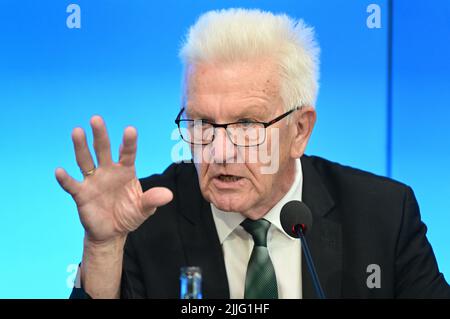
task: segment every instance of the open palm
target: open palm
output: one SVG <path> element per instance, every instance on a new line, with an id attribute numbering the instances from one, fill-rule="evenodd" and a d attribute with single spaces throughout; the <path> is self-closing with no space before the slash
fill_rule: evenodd
<path id="1" fill-rule="evenodd" d="M 91 121 L 94 138 L 94 147 L 99 167 L 96 168 L 87 144 L 85 132 L 80 128 L 74 128 L 72 135 L 77 163 L 86 178 L 80 183 L 66 173 L 64 169 L 58 168 L 55 173 L 57 179 L 62 188 L 70 194 L 76 203 L 80 219 L 89 240 L 97 242 L 107 242 L 117 237 L 124 236 L 138 227 L 160 206 L 169 202 L 172 198 L 172 193 L 168 188 L 156 187 L 143 192 L 135 172 L 135 163 L 137 144 L 137 134 L 135 129 L 131 127 L 125 129 L 118 162 L 112 162 L 110 143 L 104 122 L 100 116 L 94 116 Z"/>

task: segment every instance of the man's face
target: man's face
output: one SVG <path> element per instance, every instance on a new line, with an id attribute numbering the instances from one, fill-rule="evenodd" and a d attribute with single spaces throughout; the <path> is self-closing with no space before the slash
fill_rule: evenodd
<path id="1" fill-rule="evenodd" d="M 192 146 L 201 191 L 205 199 L 212 203 L 221 210 L 239 212 L 250 218 L 260 218 L 281 199 L 293 182 L 295 170 L 295 160 L 291 155 L 292 140 L 295 134 L 288 117 L 266 129 L 266 141 L 258 146 L 248 147 L 234 146 L 223 128 L 215 129 L 215 137 L 213 142 L 205 146 Z M 252 121 L 268 122 L 285 112 L 280 94 L 278 73 L 275 64 L 268 60 L 222 64 L 199 64 L 189 68 L 187 76 L 186 99 L 186 116 L 196 120 L 202 119 L 217 124 L 251 120 Z M 267 163 L 267 158 L 262 162 L 261 153 L 272 155 L 271 164 Z M 269 174 L 264 173 L 268 165 L 277 168 Z M 275 160 L 277 165 L 273 166 Z"/>

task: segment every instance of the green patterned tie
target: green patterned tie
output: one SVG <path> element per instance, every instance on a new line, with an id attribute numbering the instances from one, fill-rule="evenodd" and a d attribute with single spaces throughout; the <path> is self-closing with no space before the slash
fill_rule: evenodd
<path id="1" fill-rule="evenodd" d="M 254 247 L 248 264 L 245 285 L 245 290 L 244 299 L 278 299 L 278 295 L 276 277 L 273 265 L 270 258 L 267 247 L 267 233 L 271 223 L 266 220 L 262 219 L 254 221 L 246 218 L 241 224 L 246 231 L 253 237 L 254 243 Z"/>

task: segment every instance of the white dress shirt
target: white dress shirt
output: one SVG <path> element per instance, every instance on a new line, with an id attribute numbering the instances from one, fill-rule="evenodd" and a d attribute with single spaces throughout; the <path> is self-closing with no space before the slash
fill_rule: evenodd
<path id="1" fill-rule="evenodd" d="M 303 176 L 301 164 L 300 160 L 297 160 L 295 178 L 291 187 L 282 199 L 271 209 L 267 213 L 264 218 L 269 221 L 271 225 L 268 231 L 267 244 L 269 254 L 273 264 L 276 276 L 278 289 L 278 295 L 280 299 L 302 299 L 301 261 L 301 247 L 300 240 L 293 238 L 286 234 L 281 225 L 279 216 L 282 207 L 286 203 L 292 200 L 297 200 L 301 201 L 302 197 Z M 236 212 L 225 212 L 218 209 L 211 202 L 211 207 L 215 224 L 222 247 L 230 292 L 230 298 L 235 299 L 242 299 L 244 296 L 246 272 L 248 264 L 254 244 L 252 237 L 240 224 L 246 217 Z"/>

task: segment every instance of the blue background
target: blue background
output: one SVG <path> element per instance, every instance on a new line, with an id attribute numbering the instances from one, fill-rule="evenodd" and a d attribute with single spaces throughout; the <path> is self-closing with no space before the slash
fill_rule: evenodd
<path id="1" fill-rule="evenodd" d="M 2 175 L 0 186 L 0 298 L 67 298 L 74 272 L 71 266 L 81 260 L 83 231 L 72 199 L 60 189 L 54 177 L 54 169 L 60 165 L 78 178 L 82 178 L 75 163 L 70 136 L 73 126 L 88 128 L 89 119 L 94 113 L 105 117 L 116 155 L 123 129 L 132 124 L 139 130 L 138 176 L 143 177 L 162 170 L 171 163 L 171 149 L 178 141 L 171 139 L 180 99 L 181 67 L 177 54 L 186 30 L 203 11 L 231 7 L 257 7 L 301 18 L 315 27 L 321 48 L 321 87 L 317 106 L 318 120 L 308 152 L 336 161 L 400 180 L 412 186 L 421 206 L 423 219 L 429 227 L 428 237 L 433 246 L 442 272 L 450 279 L 449 218 L 450 195 L 450 2 L 446 0 L 424 1 L 395 0 L 392 10 L 392 37 L 389 36 L 389 1 L 341 0 L 337 1 L 297 0 L 246 0 L 136 1 L 90 0 L 66 1 L 0 0 L 0 164 Z M 382 29 L 367 29 L 367 6 L 371 3 L 380 4 L 382 12 Z M 66 8 L 71 2 L 81 6 L 81 29 L 68 29 Z M 387 57 L 392 47 L 392 61 Z"/>

